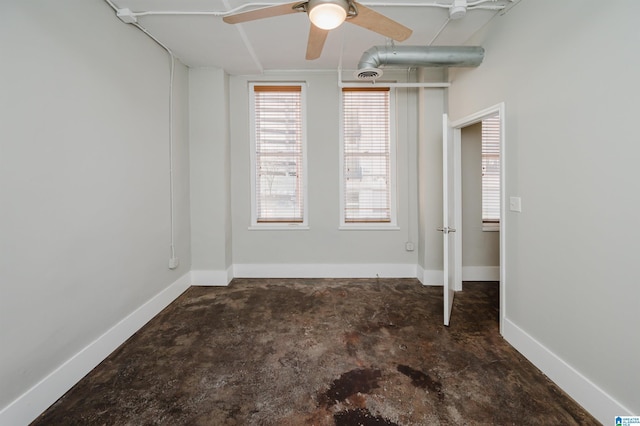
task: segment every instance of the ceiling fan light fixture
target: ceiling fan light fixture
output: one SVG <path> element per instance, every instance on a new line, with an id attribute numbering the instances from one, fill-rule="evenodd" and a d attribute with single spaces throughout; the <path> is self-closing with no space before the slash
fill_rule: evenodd
<path id="1" fill-rule="evenodd" d="M 310 21 L 317 27 L 326 30 L 330 30 L 338 27 L 343 23 L 347 16 L 349 5 L 347 1 L 343 0 L 316 0 L 318 1 L 310 0 L 308 6 L 308 13 Z"/>

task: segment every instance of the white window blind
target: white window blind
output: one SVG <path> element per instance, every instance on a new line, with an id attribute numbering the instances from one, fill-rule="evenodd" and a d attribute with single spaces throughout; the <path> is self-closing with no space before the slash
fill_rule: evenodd
<path id="1" fill-rule="evenodd" d="M 493 224 L 498 225 L 500 220 L 500 117 L 496 116 L 482 120 L 482 218 L 484 226 Z"/>
<path id="2" fill-rule="evenodd" d="M 390 147 L 390 89 L 380 88 L 343 88 L 343 186 L 344 223 L 387 223 L 391 221 L 391 201 L 390 184 L 391 180 Z"/>
<path id="3" fill-rule="evenodd" d="M 302 90 L 301 85 L 281 86 L 273 85 L 267 86 L 253 85 L 254 109 L 255 189 L 255 222 L 260 223 L 302 223 L 304 219 L 304 184 Z"/>

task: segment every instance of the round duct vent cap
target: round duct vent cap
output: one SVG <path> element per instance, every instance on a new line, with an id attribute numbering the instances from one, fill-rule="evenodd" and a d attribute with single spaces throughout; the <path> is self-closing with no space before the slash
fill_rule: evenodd
<path id="1" fill-rule="evenodd" d="M 365 69 L 360 69 L 354 72 L 354 77 L 358 80 L 371 81 L 375 80 L 379 78 L 383 75 L 383 71 L 381 69 L 373 68 L 363 68 Z"/>

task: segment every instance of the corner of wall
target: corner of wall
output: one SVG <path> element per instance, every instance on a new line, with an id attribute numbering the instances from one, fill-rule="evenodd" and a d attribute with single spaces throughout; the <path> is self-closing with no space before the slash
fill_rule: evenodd
<path id="1" fill-rule="evenodd" d="M 584 407 L 603 424 L 609 424 L 617 415 L 633 415 L 629 409 L 623 406 L 608 394 L 557 355 L 543 345 L 509 319 L 505 318 L 502 332 L 504 339 L 529 360 L 578 403 Z"/>
<path id="2" fill-rule="evenodd" d="M 73 386 L 144 325 L 189 288 L 192 274 L 187 273 L 156 295 L 104 333 L 53 371 L 47 376 L 7 406 L 0 410 L 0 425 L 16 425 L 29 424 Z"/>
<path id="3" fill-rule="evenodd" d="M 233 278 L 233 267 L 230 267 L 225 270 L 195 270 L 191 271 L 191 284 L 194 286 L 227 286 Z"/>
<path id="4" fill-rule="evenodd" d="M 442 270 L 424 270 L 422 267 L 418 266 L 418 278 L 423 285 L 428 286 L 443 286 L 444 275 Z"/>

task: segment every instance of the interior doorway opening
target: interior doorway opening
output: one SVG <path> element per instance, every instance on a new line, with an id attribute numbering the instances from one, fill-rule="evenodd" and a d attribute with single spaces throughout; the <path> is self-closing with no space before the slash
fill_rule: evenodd
<path id="1" fill-rule="evenodd" d="M 499 138 L 494 129 L 499 117 L 495 116 L 464 128 L 461 133 L 461 199 L 462 265 L 462 281 L 499 281 L 499 246 L 500 201 L 499 144 L 494 140 Z"/>
<path id="2" fill-rule="evenodd" d="M 452 284 L 455 291 L 463 290 L 463 281 L 471 282 L 480 281 L 484 282 L 499 281 L 499 316 L 500 330 L 502 334 L 506 308 L 506 290 L 507 286 L 505 270 L 507 251 L 506 247 L 505 204 L 505 134 L 504 130 L 505 112 L 504 102 L 473 114 L 450 122 L 449 126 L 453 134 L 453 149 L 454 157 L 452 161 L 454 168 L 455 182 L 451 190 L 454 194 L 448 194 L 454 198 L 454 224 L 462 231 L 455 233 L 457 251 L 455 265 L 457 280 Z M 485 235 L 479 239 L 495 240 L 497 254 L 497 265 L 467 265 L 470 266 L 483 266 L 479 268 L 463 270 L 463 239 L 466 232 L 463 222 L 463 171 L 462 162 L 463 134 L 466 136 L 482 130 L 482 121 L 488 119 L 494 119 L 498 118 L 497 124 L 499 157 L 497 166 L 498 170 L 498 201 L 500 218 L 496 231 L 480 231 Z M 481 220 L 477 227 L 487 229 L 485 221 Z M 480 253 L 481 257 L 488 253 Z M 494 251 L 490 256 L 496 256 Z M 476 142 L 481 142 L 481 137 Z M 489 232 L 494 236 L 489 236 Z"/>

